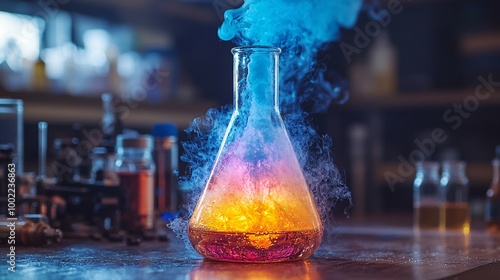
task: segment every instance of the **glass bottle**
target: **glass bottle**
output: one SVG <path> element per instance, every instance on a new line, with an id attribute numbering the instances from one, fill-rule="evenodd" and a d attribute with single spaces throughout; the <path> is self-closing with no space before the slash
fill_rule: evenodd
<path id="1" fill-rule="evenodd" d="M 468 234 L 470 230 L 470 209 L 468 199 L 468 179 L 465 173 L 466 163 L 461 161 L 447 161 L 443 163 L 443 168 L 440 183 L 440 190 L 441 198 L 444 203 L 441 212 L 441 222 L 443 229 L 461 230 L 465 233 Z"/>
<path id="2" fill-rule="evenodd" d="M 153 126 L 152 130 L 152 134 L 154 137 L 154 159 L 156 164 L 157 170 L 155 177 L 155 192 L 157 196 L 155 205 L 156 205 L 157 214 L 161 215 L 164 212 L 168 212 L 175 213 L 178 209 L 178 193 L 177 180 L 174 173 L 178 168 L 178 157 L 177 128 L 174 124 L 168 123 L 158 123 Z"/>
<path id="3" fill-rule="evenodd" d="M 496 146 L 496 158 L 492 161 L 493 171 L 493 178 L 492 183 L 490 188 L 487 192 L 486 201 L 486 205 L 485 218 L 487 225 L 488 231 L 495 233 L 500 233 L 500 146 Z"/>
<path id="4" fill-rule="evenodd" d="M 122 227 L 125 230 L 131 235 L 139 237 L 148 238 L 153 234 L 154 226 L 154 178 L 155 166 L 152 158 L 153 140 L 151 136 L 147 135 L 118 135 L 116 141 L 116 155 L 115 170 L 118 174 L 123 194 L 122 198 L 122 215 L 121 219 Z"/>
<path id="5" fill-rule="evenodd" d="M 416 176 L 414 182 L 414 215 L 414 224 L 416 228 L 423 229 L 439 229 L 440 225 L 440 210 L 441 202 L 439 194 L 439 163 L 435 162 L 416 162 Z"/>
<path id="6" fill-rule="evenodd" d="M 279 112 L 278 83 L 278 61 L 280 49 L 271 47 L 251 46 L 234 48 L 232 52 L 234 56 L 234 111 L 209 178 L 190 220 L 188 228 L 188 236 L 195 250 L 208 259 L 238 262 L 272 262 L 287 261 L 307 258 L 315 251 L 321 241 L 323 229 L 317 209 L 293 149 Z"/>

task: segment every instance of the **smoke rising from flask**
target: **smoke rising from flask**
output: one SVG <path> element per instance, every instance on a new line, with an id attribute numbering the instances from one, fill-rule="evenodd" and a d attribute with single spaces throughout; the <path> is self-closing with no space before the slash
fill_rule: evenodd
<path id="1" fill-rule="evenodd" d="M 324 106 L 313 108 L 312 114 L 326 109 L 330 103 L 338 97 L 339 92 L 327 82 L 323 78 L 324 69 L 317 69 L 316 74 L 310 79 L 322 89 L 304 96 L 298 96 L 299 85 L 303 80 L 316 66 L 315 55 L 321 47 L 339 37 L 340 27 L 350 28 L 355 23 L 362 0 L 246 0 L 241 8 L 225 11 L 224 21 L 218 32 L 220 38 L 227 41 L 231 40 L 238 45 L 261 45 L 278 47 L 282 49 L 280 61 L 281 70 L 280 74 L 281 80 L 280 86 L 281 102 L 283 109 L 287 109 L 297 103 L 297 97 L 304 101 L 308 99 L 319 99 L 325 101 Z"/>
<path id="2" fill-rule="evenodd" d="M 338 38 L 341 27 L 349 28 L 355 23 L 362 1 L 358 0 L 247 0 L 240 8 L 226 11 L 224 21 L 219 29 L 218 35 L 223 40 L 231 40 L 238 45 L 261 45 L 278 47 L 282 49 L 280 60 L 280 101 L 285 123 L 294 149 L 308 185 L 315 199 L 324 227 L 328 231 L 333 223 L 330 210 L 338 199 L 350 199 L 350 194 L 333 162 L 331 151 L 332 140 L 329 136 L 321 135 L 311 126 L 309 114 L 326 110 L 331 102 L 339 98 L 343 91 L 323 79 L 323 71 L 313 71 L 316 66 L 315 55 L 325 44 Z M 193 211 L 199 196 L 206 183 L 231 116 L 232 108 L 228 106 L 218 110 L 212 108 L 204 118 L 195 119 L 187 131 L 190 140 L 182 143 L 185 152 L 180 158 L 188 164 L 187 176 L 182 179 L 182 188 L 191 190 L 189 202 L 185 206 L 189 216 Z M 188 219 L 177 218 L 170 225 L 179 236 L 187 241 L 186 231 Z M 308 91 L 304 94 L 298 92 L 301 83 L 308 79 L 314 85 L 315 91 Z M 312 101 L 313 105 L 310 112 L 302 111 L 300 103 Z M 317 72 L 312 77 L 310 72 Z"/>

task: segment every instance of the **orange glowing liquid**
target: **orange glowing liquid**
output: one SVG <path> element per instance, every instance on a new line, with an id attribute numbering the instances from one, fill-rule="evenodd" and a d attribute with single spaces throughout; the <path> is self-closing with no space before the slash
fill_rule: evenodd
<path id="1" fill-rule="evenodd" d="M 319 245 L 322 237 L 322 230 L 303 231 L 250 233 L 204 231 L 190 227 L 188 232 L 192 245 L 197 252 L 209 259 L 237 262 L 277 262 L 304 259 L 312 255 Z"/>
<path id="2" fill-rule="evenodd" d="M 273 262 L 303 259 L 311 255 L 320 243 L 322 235 L 322 224 L 314 201 L 292 147 L 284 134 L 277 131 L 262 130 L 274 136 L 262 135 L 262 131 L 246 130 L 251 135 L 243 138 L 252 138 L 252 143 L 235 142 L 219 157 L 210 177 L 190 220 L 188 233 L 190 241 L 197 252 L 208 259 L 238 262 Z M 254 144 L 259 138 L 271 138 L 274 142 Z"/>
<path id="3" fill-rule="evenodd" d="M 208 259 L 238 262 L 273 262 L 297 260 L 308 258 L 315 251 L 321 242 L 322 234 L 322 228 L 316 208 L 310 205 L 314 205 L 308 191 L 301 194 L 296 192 L 297 184 L 293 184 L 286 186 L 276 186 L 269 188 L 263 188 L 259 191 L 253 190 L 254 194 L 243 195 L 243 190 L 236 188 L 225 188 L 223 193 L 215 192 L 204 193 L 205 204 L 199 206 L 193 215 L 188 232 L 189 239 L 197 252 Z"/>

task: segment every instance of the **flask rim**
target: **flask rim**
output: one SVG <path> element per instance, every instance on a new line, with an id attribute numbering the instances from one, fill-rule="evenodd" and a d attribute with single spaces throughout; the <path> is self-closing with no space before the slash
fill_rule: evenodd
<path id="1" fill-rule="evenodd" d="M 269 46 L 255 45 L 250 45 L 248 46 L 241 46 L 235 47 L 231 49 L 232 54 L 241 53 L 277 53 L 277 54 L 281 53 L 281 49 L 276 47 Z"/>

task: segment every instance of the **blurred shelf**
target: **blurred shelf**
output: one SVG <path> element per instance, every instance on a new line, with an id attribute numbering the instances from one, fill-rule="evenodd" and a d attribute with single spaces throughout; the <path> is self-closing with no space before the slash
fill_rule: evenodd
<path id="1" fill-rule="evenodd" d="M 464 35 L 461 39 L 461 48 L 464 53 L 469 55 L 489 53 L 500 52 L 500 33 L 496 32 L 487 32 L 483 33 Z"/>
<path id="2" fill-rule="evenodd" d="M 182 0 L 175 1 L 171 0 L 166 1 L 150 0 L 108 0 L 104 1 L 100 0 L 80 0 L 46 1 L 20 0 L 16 1 L 6 0 L 0 0 L 0 10 L 15 13 L 31 15 L 36 15 L 48 19 L 57 14 L 59 10 L 66 11 L 70 13 L 76 13 L 106 20 L 111 22 L 128 24 L 135 27 L 143 27 L 149 30 L 158 30 L 163 31 L 168 30 L 173 33 L 178 34 L 187 32 L 183 28 L 186 22 L 201 24 L 219 25 L 222 20 L 219 18 L 211 0 L 190 0 L 186 1 Z"/>
<path id="3" fill-rule="evenodd" d="M 459 90 L 441 91 L 406 93 L 400 93 L 385 97 L 379 97 L 372 94 L 359 94 L 353 93 L 351 99 L 343 106 L 339 106 L 338 108 L 352 109 L 357 110 L 393 110 L 414 109 L 436 107 L 445 107 L 452 106 L 456 103 L 462 104 L 466 98 L 475 94 L 475 89 L 469 89 L 465 90 Z M 500 95 L 492 93 L 488 99 L 481 101 L 480 106 L 500 106 Z"/>
<path id="4" fill-rule="evenodd" d="M 48 94 L 49 93 L 30 93 L 26 92 L 10 93 L 0 91 L 0 98 L 9 98 L 22 99 L 24 102 L 24 120 L 28 122 L 33 122 L 44 121 L 56 124 L 71 124 L 77 122 L 84 124 L 95 125 L 99 125 L 102 115 L 102 105 L 101 100 L 98 96 L 88 97 Z M 211 108 L 218 105 L 214 102 L 196 102 L 194 103 L 174 101 L 159 105 L 154 105 L 143 102 L 126 102 L 119 100 L 115 106 L 121 117 L 123 124 L 128 127 L 149 127 L 153 124 L 159 122 L 169 122 L 174 123 L 181 128 L 185 128 L 197 117 L 205 115 L 206 111 Z"/>
<path id="5" fill-rule="evenodd" d="M 483 163 L 479 162 L 475 162 L 473 163 L 468 163 L 467 166 L 466 173 L 470 183 L 470 185 L 475 187 L 480 186 L 486 188 L 490 186 L 493 174 L 491 163 L 487 162 Z M 415 177 L 415 171 L 410 176 L 406 177 L 399 175 L 398 167 L 400 163 L 396 162 L 384 162 L 376 166 L 374 170 L 374 174 L 373 178 L 377 186 L 384 186 L 389 187 L 385 178 L 384 174 L 387 172 L 403 177 L 405 180 L 402 184 L 408 185 L 412 185 Z"/>

